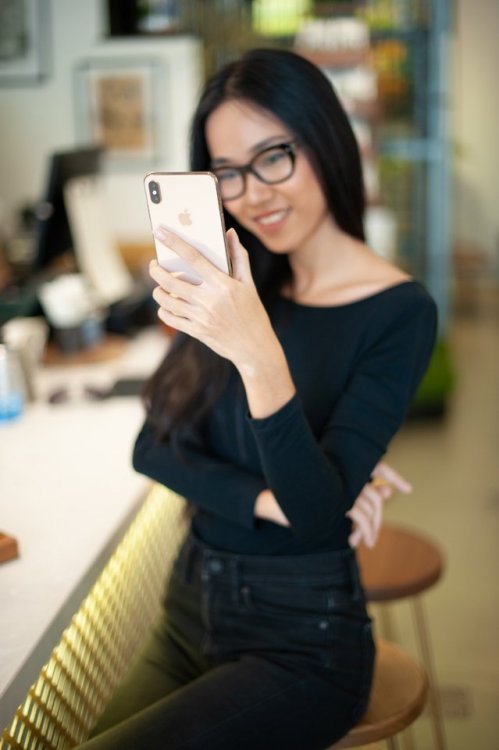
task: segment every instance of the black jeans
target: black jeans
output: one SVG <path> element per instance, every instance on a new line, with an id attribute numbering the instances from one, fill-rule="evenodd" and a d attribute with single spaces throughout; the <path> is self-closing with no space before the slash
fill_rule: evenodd
<path id="1" fill-rule="evenodd" d="M 91 739 L 82 746 L 88 750 L 157 750 L 323 750 L 343 735 L 361 718 L 367 703 L 372 675 L 374 652 L 370 620 L 367 615 L 353 550 L 290 557 L 239 556 L 210 549 L 190 536 L 184 544 L 177 559 L 166 596 L 164 612 L 147 647 L 104 713 Z"/>

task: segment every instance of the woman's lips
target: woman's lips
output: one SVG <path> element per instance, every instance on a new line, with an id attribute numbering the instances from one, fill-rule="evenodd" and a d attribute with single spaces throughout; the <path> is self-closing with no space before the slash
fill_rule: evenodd
<path id="1" fill-rule="evenodd" d="M 268 230 L 275 230 L 280 228 L 285 220 L 289 212 L 289 209 L 282 209 L 265 213 L 254 217 L 253 220 L 259 227 L 265 231 Z"/>

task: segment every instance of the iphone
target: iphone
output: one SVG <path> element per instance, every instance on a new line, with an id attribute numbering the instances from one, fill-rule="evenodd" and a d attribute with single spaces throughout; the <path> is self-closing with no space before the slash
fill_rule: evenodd
<path id="1" fill-rule="evenodd" d="M 231 268 L 224 223 L 222 205 L 216 176 L 210 172 L 153 172 L 145 175 L 144 182 L 148 210 L 152 229 L 162 226 L 178 235 L 193 246 L 218 268 L 231 275 Z M 167 270 L 192 283 L 200 283 L 202 279 L 188 265 L 184 260 L 154 237 L 156 252 L 159 264 Z"/>

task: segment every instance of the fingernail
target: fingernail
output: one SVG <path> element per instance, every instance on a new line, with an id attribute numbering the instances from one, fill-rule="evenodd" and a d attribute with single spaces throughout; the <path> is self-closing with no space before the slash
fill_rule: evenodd
<path id="1" fill-rule="evenodd" d="M 156 238 L 161 241 L 164 241 L 168 239 L 170 233 L 167 230 L 160 226 L 159 226 L 154 229 L 153 233 Z"/>

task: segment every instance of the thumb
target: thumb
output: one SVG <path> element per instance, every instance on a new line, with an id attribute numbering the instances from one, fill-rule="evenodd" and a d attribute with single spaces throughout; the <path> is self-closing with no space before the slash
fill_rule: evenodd
<path id="1" fill-rule="evenodd" d="M 247 252 L 240 242 L 236 230 L 232 228 L 227 231 L 227 238 L 230 258 L 231 260 L 233 275 L 234 278 L 240 281 L 244 281 L 252 279 L 248 253 Z"/>

